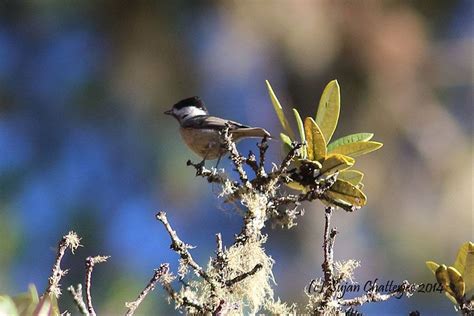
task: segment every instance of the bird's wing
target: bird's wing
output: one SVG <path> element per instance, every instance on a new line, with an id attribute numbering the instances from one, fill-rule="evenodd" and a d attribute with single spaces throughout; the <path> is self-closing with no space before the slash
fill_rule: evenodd
<path id="1" fill-rule="evenodd" d="M 236 122 L 212 116 L 208 116 L 202 115 L 204 116 L 198 116 L 188 120 L 184 122 L 182 127 L 186 128 L 187 127 L 191 127 L 201 129 L 216 129 L 218 130 L 226 128 L 226 123 L 230 128 L 231 130 L 235 129 L 244 128 L 249 128 L 251 127 Z"/>

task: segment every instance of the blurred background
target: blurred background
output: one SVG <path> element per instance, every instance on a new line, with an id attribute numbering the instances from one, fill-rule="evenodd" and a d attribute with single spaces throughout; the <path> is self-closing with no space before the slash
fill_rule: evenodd
<path id="1" fill-rule="evenodd" d="M 203 266 L 214 251 L 214 234 L 221 231 L 228 245 L 241 226 L 241 216 L 217 197 L 218 188 L 197 177 L 184 163 L 189 159 L 199 160 L 181 143 L 177 122 L 161 114 L 180 99 L 199 94 L 213 114 L 266 128 L 276 135 L 281 129 L 266 92 L 264 80 L 269 79 L 283 106 L 298 108 L 303 116 L 314 116 L 323 87 L 332 79 L 340 81 L 342 102 L 341 119 L 334 138 L 356 132 L 372 132 L 385 146 L 379 151 L 357 159 L 357 168 L 364 171 L 368 205 L 356 213 L 337 212 L 334 221 L 340 232 L 336 242 L 336 260 L 355 259 L 362 262 L 354 277 L 361 284 L 377 278 L 381 284 L 389 280 L 434 283 L 434 277 L 424 264 L 427 259 L 451 265 L 462 242 L 473 239 L 472 186 L 472 111 L 473 1 L 466 1 L 174 1 L 136 1 L 125 4 L 120 1 L 0 1 L 0 292 L 14 294 L 25 291 L 32 282 L 43 292 L 54 258 L 57 241 L 71 229 L 83 237 L 83 245 L 74 256 L 67 254 L 62 266 L 72 269 L 62 282 L 64 287 L 83 281 L 83 259 L 90 255 L 111 255 L 109 262 L 96 268 L 93 279 L 93 301 L 100 314 L 124 314 L 124 302 L 134 300 L 161 262 L 170 262 L 175 269 L 178 258 L 169 248 L 169 237 L 153 215 L 163 209 L 183 240 L 198 247 L 192 252 Z M 292 231 L 268 228 L 267 252 L 275 259 L 275 292 L 282 300 L 306 305 L 304 289 L 313 278 L 321 277 L 323 208 L 318 202 L 305 206 L 306 214 Z M 407 314 L 415 309 L 426 315 L 455 313 L 449 300 L 440 293 L 419 293 L 415 297 L 368 305 L 358 310 L 370 314 Z M 163 290 L 158 288 L 141 306 L 137 314 L 175 314 L 174 307 L 167 304 Z M 271 160 L 280 161 L 280 143 L 271 144 Z M 61 308 L 73 311 L 71 299 L 67 293 L 61 299 Z M 245 141 L 238 145 L 244 153 L 255 146 L 255 141 Z M 231 167 L 226 159 L 220 166 Z"/>

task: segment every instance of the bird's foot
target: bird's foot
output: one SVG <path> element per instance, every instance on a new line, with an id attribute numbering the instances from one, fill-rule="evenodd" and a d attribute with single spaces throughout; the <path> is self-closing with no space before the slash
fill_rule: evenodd
<path id="1" fill-rule="evenodd" d="M 196 176 L 199 176 L 203 174 L 203 171 L 205 171 L 205 159 L 202 160 L 202 161 L 198 163 L 194 163 L 190 160 L 187 161 L 187 166 L 193 166 L 196 170 Z"/>

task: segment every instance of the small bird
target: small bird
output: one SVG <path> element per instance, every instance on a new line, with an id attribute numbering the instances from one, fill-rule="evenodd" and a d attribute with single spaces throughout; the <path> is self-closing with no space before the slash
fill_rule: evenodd
<path id="1" fill-rule="evenodd" d="M 235 142 L 244 138 L 265 137 L 271 138 L 270 133 L 263 128 L 247 126 L 239 123 L 210 115 L 203 102 L 199 97 L 195 96 L 179 101 L 169 110 L 163 113 L 174 116 L 180 124 L 180 133 L 184 141 L 188 147 L 203 159 L 203 161 L 208 160 L 220 159 L 227 151 L 226 147 L 219 132 L 223 131 L 225 128 L 229 128 L 229 132 Z"/>

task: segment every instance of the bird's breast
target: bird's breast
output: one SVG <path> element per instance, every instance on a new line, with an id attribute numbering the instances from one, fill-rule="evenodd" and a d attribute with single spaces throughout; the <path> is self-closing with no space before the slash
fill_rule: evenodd
<path id="1" fill-rule="evenodd" d="M 220 136 L 218 132 L 214 130 L 210 129 L 202 129 L 184 128 L 180 128 L 180 133 L 184 141 L 190 149 L 200 156 L 201 158 L 205 158 L 209 160 L 217 159 L 219 156 L 225 152 L 220 144 Z"/>

